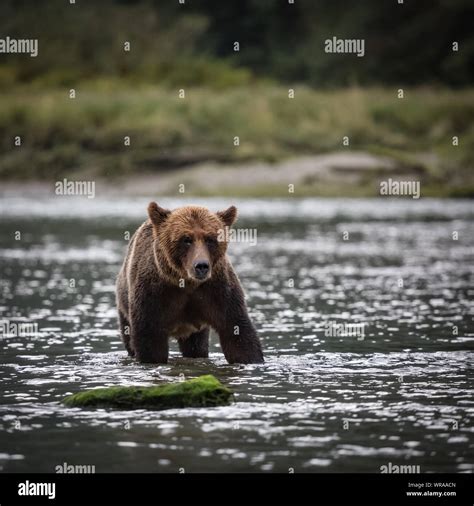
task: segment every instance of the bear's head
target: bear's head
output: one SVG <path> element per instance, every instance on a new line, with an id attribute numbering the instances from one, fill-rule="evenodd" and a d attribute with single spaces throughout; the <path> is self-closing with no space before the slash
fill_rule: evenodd
<path id="1" fill-rule="evenodd" d="M 166 262 L 164 274 L 175 281 L 183 279 L 197 283 L 201 283 L 210 279 L 219 269 L 226 255 L 228 239 L 228 230 L 237 219 L 237 210 L 233 205 L 224 211 L 214 213 L 203 207 L 195 206 L 187 206 L 171 211 L 160 207 L 155 202 L 151 202 L 148 207 L 148 213 L 153 229 L 155 240 L 155 255 L 159 255 L 160 263 Z"/>

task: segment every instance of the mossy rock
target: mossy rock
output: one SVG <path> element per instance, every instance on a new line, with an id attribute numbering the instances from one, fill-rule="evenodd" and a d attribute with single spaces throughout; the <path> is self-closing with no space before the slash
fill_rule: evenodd
<path id="1" fill-rule="evenodd" d="M 148 387 L 131 386 L 127 387 L 119 386 L 100 388 L 77 393 L 67 397 L 63 401 L 66 406 L 71 407 L 102 408 L 112 408 L 128 410 L 141 409 L 161 410 L 175 408 L 198 407 L 211 407 L 229 405 L 233 394 L 231 390 L 223 385 L 213 375 L 205 375 L 190 380 L 171 384 Z"/>

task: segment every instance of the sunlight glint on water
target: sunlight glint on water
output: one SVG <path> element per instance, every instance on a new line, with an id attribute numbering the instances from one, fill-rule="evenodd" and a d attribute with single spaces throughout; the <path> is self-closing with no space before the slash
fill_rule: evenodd
<path id="1" fill-rule="evenodd" d="M 353 471 L 378 472 L 384 463 L 420 465 L 422 471 L 474 471 L 473 401 L 474 332 L 472 322 L 474 215 L 472 204 L 466 201 L 355 200 L 237 201 L 241 217 L 237 226 L 258 228 L 258 245 L 234 243 L 229 254 L 246 290 L 251 311 L 264 345 L 267 363 L 253 366 L 228 366 L 214 336 L 209 360 L 182 359 L 172 343 L 173 356 L 168 366 L 142 366 L 127 358 L 118 335 L 114 299 L 114 283 L 125 248 L 124 230 L 133 232 L 145 215 L 146 199 L 123 200 L 39 199 L 32 203 L 17 196 L 0 200 L 1 316 L 12 322 L 37 322 L 39 331 L 32 337 L 1 337 L 0 469 L 7 471 L 52 471 L 60 463 L 96 465 L 96 472 L 121 471 L 225 471 Z M 158 412 L 82 411 L 63 408 L 59 402 L 65 395 L 82 389 L 108 385 L 148 385 L 176 379 L 182 372 L 187 378 L 210 372 L 236 391 L 236 403 L 229 407 Z M 327 336 L 325 330 L 328 323 L 365 323 L 365 337 Z M 193 200 L 217 210 L 230 204 L 224 199 Z M 22 230 L 22 241 L 13 240 L 16 230 Z M 181 201 L 164 201 L 163 205 L 177 206 Z M 457 242 L 452 239 L 454 229 L 460 234 Z"/>

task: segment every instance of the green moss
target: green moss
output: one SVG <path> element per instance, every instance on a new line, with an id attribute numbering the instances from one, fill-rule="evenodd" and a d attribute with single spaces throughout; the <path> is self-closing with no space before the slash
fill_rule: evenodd
<path id="1" fill-rule="evenodd" d="M 178 383 L 148 387 L 140 387 L 136 386 L 126 387 L 119 386 L 95 389 L 74 394 L 64 399 L 64 404 L 69 407 L 93 407 L 127 409 L 149 409 L 158 410 L 174 408 L 197 407 L 210 407 L 228 405 L 233 394 L 231 390 L 223 385 L 212 375 L 205 375 L 190 380 Z"/>

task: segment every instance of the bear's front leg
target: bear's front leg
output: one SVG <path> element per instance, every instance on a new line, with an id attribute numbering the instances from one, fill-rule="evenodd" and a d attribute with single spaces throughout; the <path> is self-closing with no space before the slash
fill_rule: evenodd
<path id="1" fill-rule="evenodd" d="M 221 347 L 225 357 L 230 364 L 237 363 L 247 364 L 252 363 L 263 363 L 264 361 L 261 344 L 255 329 L 248 315 L 244 294 L 239 281 L 233 270 L 230 270 L 228 283 L 224 288 L 220 286 L 214 287 L 214 296 L 213 305 L 217 310 L 212 311 L 211 316 L 211 326 L 215 329 L 219 336 Z"/>
<path id="2" fill-rule="evenodd" d="M 254 326 L 249 317 L 243 291 L 237 280 L 232 289 L 217 294 L 216 301 L 216 307 L 222 307 L 224 302 L 224 311 L 215 313 L 215 319 L 213 326 L 218 334 L 222 350 L 226 359 L 229 364 L 259 364 L 264 362 L 261 344 Z"/>
<path id="3" fill-rule="evenodd" d="M 247 314 L 245 309 L 239 314 L 227 315 L 226 319 L 221 324 L 216 330 L 219 336 L 220 343 L 225 357 L 229 364 L 238 363 L 244 364 L 257 363 L 263 363 L 264 361 L 261 345 L 255 329 Z"/>
<path id="4" fill-rule="evenodd" d="M 131 305 L 130 318 L 131 332 L 130 341 L 130 345 L 134 353 L 135 358 L 140 362 L 147 363 L 159 363 L 166 364 L 168 360 L 169 349 L 168 334 L 157 317 L 156 308 L 150 306 L 150 301 L 136 301 Z"/>

